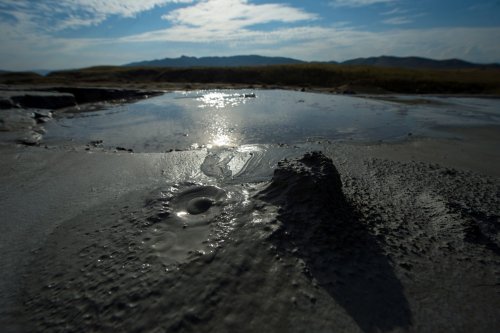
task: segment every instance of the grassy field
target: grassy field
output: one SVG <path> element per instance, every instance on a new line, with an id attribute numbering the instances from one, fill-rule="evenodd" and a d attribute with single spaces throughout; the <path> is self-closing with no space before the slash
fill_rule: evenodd
<path id="1" fill-rule="evenodd" d="M 295 87 L 300 88 L 318 88 L 341 92 L 345 91 L 391 93 L 474 94 L 485 94 L 500 95 L 500 69 L 435 70 L 415 70 L 357 66 L 318 64 L 309 64 L 305 65 L 286 65 L 255 67 L 223 68 L 166 68 L 101 66 L 75 70 L 54 72 L 45 77 L 32 73 L 9 73 L 0 75 L 0 84 L 63 84 L 67 85 L 90 84 L 100 85 L 105 84 L 120 86 L 125 85 L 159 85 L 167 83 L 188 85 L 193 83 L 202 84 L 222 84 Z"/>

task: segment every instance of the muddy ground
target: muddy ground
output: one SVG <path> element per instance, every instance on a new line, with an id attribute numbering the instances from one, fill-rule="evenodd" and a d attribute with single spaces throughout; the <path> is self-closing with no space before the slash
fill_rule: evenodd
<path id="1" fill-rule="evenodd" d="M 500 326 L 499 249 L 500 195 L 498 127 L 445 129 L 460 132 L 461 139 L 412 139 L 396 144 L 356 144 L 321 142 L 292 145 L 261 145 L 153 153 L 132 153 L 86 146 L 54 147 L 2 144 L 0 167 L 0 243 L 2 272 L 0 314 L 1 332 L 190 332 L 194 331 L 215 332 L 497 332 Z"/>

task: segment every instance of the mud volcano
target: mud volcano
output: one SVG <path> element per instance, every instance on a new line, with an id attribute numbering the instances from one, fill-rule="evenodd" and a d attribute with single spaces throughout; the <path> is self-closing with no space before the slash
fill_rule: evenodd
<path id="1" fill-rule="evenodd" d="M 275 172 L 270 186 L 259 195 L 260 199 L 280 207 L 278 219 L 283 225 L 271 238 L 283 254 L 293 253 L 304 260 L 306 264 L 306 275 L 326 290 L 336 302 L 342 306 L 365 332 L 388 331 L 397 328 L 408 328 L 412 321 L 408 303 L 403 293 L 402 285 L 394 273 L 390 260 L 383 252 L 377 240 L 360 220 L 358 212 L 348 201 L 343 193 L 340 175 L 332 161 L 320 152 L 312 152 L 299 159 L 281 162 Z"/>

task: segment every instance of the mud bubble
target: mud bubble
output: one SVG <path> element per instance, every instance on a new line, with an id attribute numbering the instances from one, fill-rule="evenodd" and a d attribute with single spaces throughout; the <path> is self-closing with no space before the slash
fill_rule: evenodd
<path id="1" fill-rule="evenodd" d="M 226 235 L 233 230 L 238 221 L 238 216 L 244 214 L 247 194 L 241 186 L 222 188 L 212 185 L 206 185 L 190 183 L 182 183 L 156 192 L 151 198 L 146 201 L 145 211 L 147 216 L 146 220 L 150 222 L 150 226 L 146 231 L 142 241 L 167 265 L 188 261 L 194 256 L 212 253 L 223 241 Z"/>

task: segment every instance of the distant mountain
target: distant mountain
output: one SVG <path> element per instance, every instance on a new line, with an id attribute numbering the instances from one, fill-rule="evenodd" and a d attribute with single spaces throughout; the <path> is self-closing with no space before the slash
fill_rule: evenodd
<path id="1" fill-rule="evenodd" d="M 0 70 L 0 74 L 8 73 L 10 71 Z"/>
<path id="2" fill-rule="evenodd" d="M 45 76 L 54 70 L 37 69 L 31 71 L 40 75 Z"/>
<path id="3" fill-rule="evenodd" d="M 269 57 L 254 55 L 240 55 L 242 56 L 218 57 L 203 57 L 199 58 L 195 57 L 182 56 L 179 58 L 167 58 L 159 60 L 145 61 L 131 63 L 124 66 L 152 67 L 229 67 L 252 66 L 280 65 L 287 64 L 296 64 L 307 63 L 303 61 L 290 58 L 280 57 Z"/>
<path id="4" fill-rule="evenodd" d="M 381 56 L 380 57 L 358 58 L 342 62 L 343 65 L 360 65 L 365 66 L 388 67 L 415 69 L 460 69 L 483 68 L 500 68 L 500 64 L 478 64 L 472 63 L 458 59 L 439 60 L 417 57 L 405 57 Z"/>
<path id="5" fill-rule="evenodd" d="M 258 66 L 275 65 L 315 63 L 349 65 L 385 67 L 415 69 L 462 69 L 485 68 L 495 68 L 500 69 L 500 64 L 477 64 L 457 59 L 437 60 L 419 57 L 404 57 L 386 56 L 363 58 L 358 58 L 341 62 L 332 61 L 324 62 L 308 62 L 286 57 L 268 57 L 256 55 L 238 55 L 240 56 L 218 57 L 196 57 L 182 56 L 178 58 L 168 58 L 156 60 L 136 62 L 124 65 L 125 66 L 148 67 L 225 67 Z"/>

